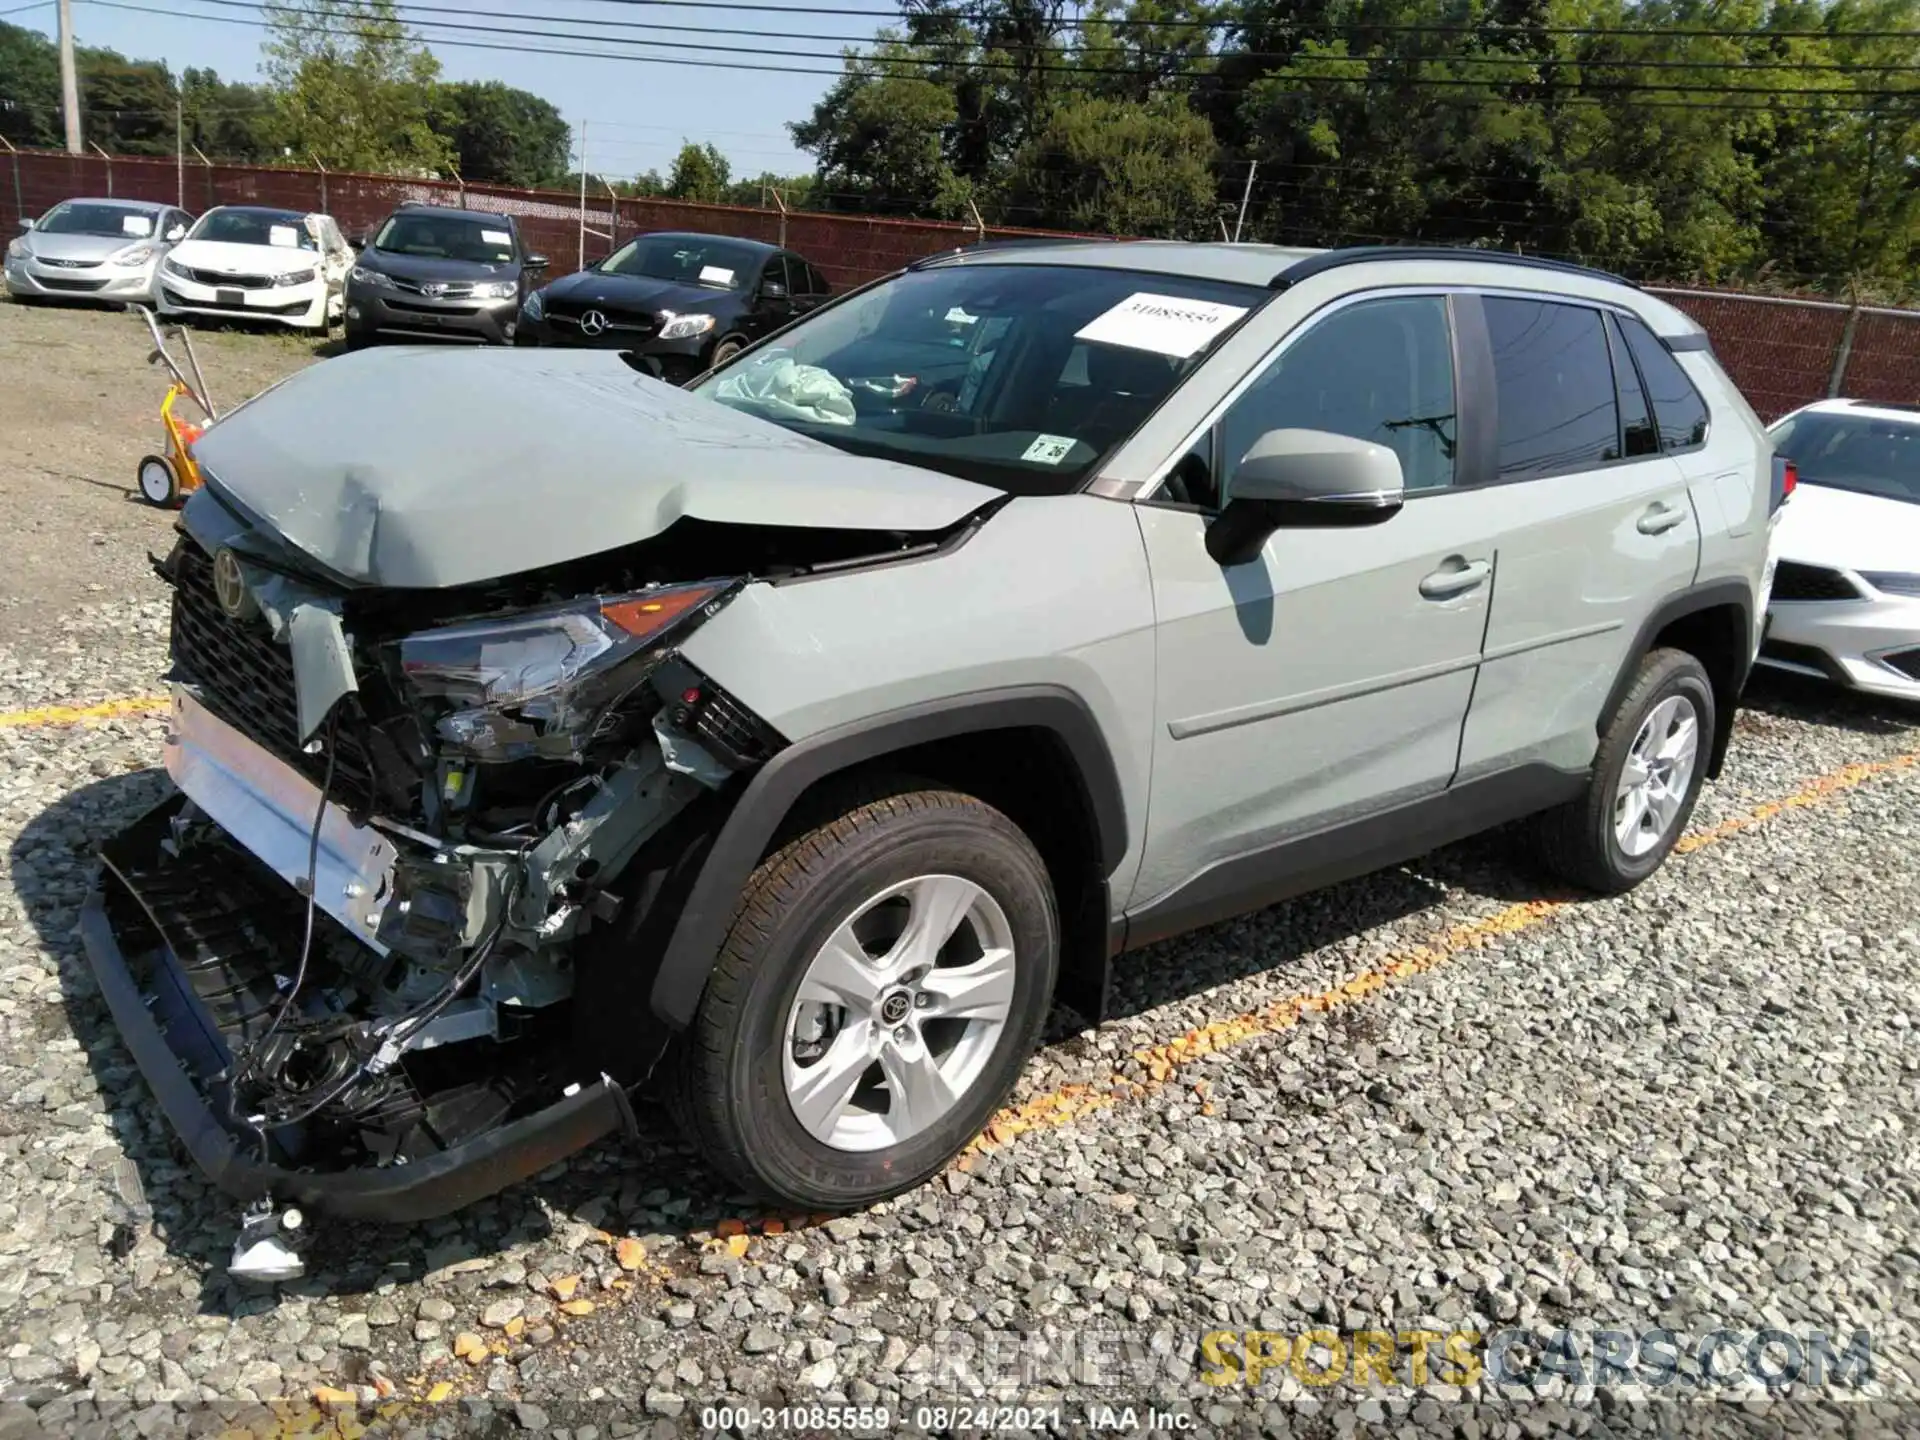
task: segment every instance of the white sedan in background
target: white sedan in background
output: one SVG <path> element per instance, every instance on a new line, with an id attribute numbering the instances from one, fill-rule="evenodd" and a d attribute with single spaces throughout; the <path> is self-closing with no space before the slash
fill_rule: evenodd
<path id="1" fill-rule="evenodd" d="M 4 270 L 8 293 L 21 298 L 151 304 L 156 267 L 168 247 L 184 235 L 192 217 L 175 207 L 159 203 L 109 199 L 76 198 L 58 203 L 37 220 L 22 219 L 23 233 L 7 246 Z"/>
<path id="2" fill-rule="evenodd" d="M 1882 695 L 1920 700 L 1920 409 L 1836 399 L 1806 406 L 1777 421 L 1770 430 L 1777 454 L 1796 466 L 1799 484 L 1781 514 L 1773 540 L 1776 569 L 1760 663 Z"/>
<path id="3" fill-rule="evenodd" d="M 209 210 L 162 260 L 156 282 L 156 304 L 160 314 L 258 320 L 318 331 L 325 331 L 342 314 L 345 278 L 352 264 L 352 252 L 331 216 L 263 207 L 234 205 Z"/>

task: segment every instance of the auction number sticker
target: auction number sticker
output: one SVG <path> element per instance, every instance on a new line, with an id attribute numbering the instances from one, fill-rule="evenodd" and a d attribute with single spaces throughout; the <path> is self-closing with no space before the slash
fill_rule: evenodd
<path id="1" fill-rule="evenodd" d="M 702 266 L 697 277 L 703 283 L 729 285 L 733 282 L 735 274 L 734 269 L 714 266 Z"/>
<path id="2" fill-rule="evenodd" d="M 1200 352 L 1220 333 L 1247 313 L 1246 308 L 1212 302 L 1185 299 L 1147 292 L 1135 292 L 1075 332 L 1078 340 L 1120 346 L 1183 359 Z"/>
<path id="3" fill-rule="evenodd" d="M 511 237 L 508 231 L 501 230 L 483 229 L 480 234 L 484 244 L 505 246 L 511 243 Z"/>
<path id="4" fill-rule="evenodd" d="M 1073 439 L 1043 433 L 1037 436 L 1022 454 L 1023 461 L 1057 465 L 1064 460 L 1078 442 Z"/>

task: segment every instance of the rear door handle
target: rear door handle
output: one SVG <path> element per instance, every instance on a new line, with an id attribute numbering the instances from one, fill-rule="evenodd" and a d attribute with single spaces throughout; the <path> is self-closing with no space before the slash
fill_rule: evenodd
<path id="1" fill-rule="evenodd" d="M 1453 557 L 1439 569 L 1426 575 L 1419 583 L 1419 590 L 1423 597 L 1434 600 L 1448 599 L 1472 589 L 1484 583 L 1491 573 L 1491 562 L 1484 560 L 1466 562 L 1458 557 Z"/>
<path id="2" fill-rule="evenodd" d="M 1637 528 L 1641 534 L 1654 535 L 1663 533 L 1681 524 L 1687 516 L 1683 509 L 1656 502 L 1643 512 L 1637 522 Z"/>

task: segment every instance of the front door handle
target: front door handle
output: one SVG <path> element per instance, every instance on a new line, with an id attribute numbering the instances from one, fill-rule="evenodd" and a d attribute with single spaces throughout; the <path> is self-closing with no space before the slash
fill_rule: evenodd
<path id="1" fill-rule="evenodd" d="M 1491 562 L 1484 560 L 1466 562 L 1458 557 L 1453 557 L 1439 569 L 1426 575 L 1419 583 L 1419 590 L 1423 597 L 1434 600 L 1444 600 L 1466 592 L 1484 583 L 1491 573 Z"/>
<path id="2" fill-rule="evenodd" d="M 1656 501 L 1638 518 L 1636 527 L 1641 534 L 1652 535 L 1661 534 L 1681 524 L 1686 517 L 1686 511 Z"/>

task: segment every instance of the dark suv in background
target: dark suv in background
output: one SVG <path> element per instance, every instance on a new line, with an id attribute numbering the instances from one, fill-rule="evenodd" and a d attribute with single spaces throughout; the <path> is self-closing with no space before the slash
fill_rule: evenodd
<path id="1" fill-rule="evenodd" d="M 526 252 L 513 216 L 408 203 L 389 215 L 372 235 L 352 238 L 360 254 L 347 282 L 345 331 L 348 348 L 357 348 L 383 335 L 452 337 L 491 343 L 512 343 L 529 273 L 546 269 L 548 257 Z"/>
<path id="2" fill-rule="evenodd" d="M 663 377 L 677 384 L 727 360 L 744 347 L 826 300 L 831 290 L 818 269 L 794 253 L 761 242 L 713 235 L 663 232 L 639 236 L 593 266 L 560 279 L 529 296 L 521 311 L 516 343 L 527 345 L 582 346 L 622 349 L 657 362 Z"/>

